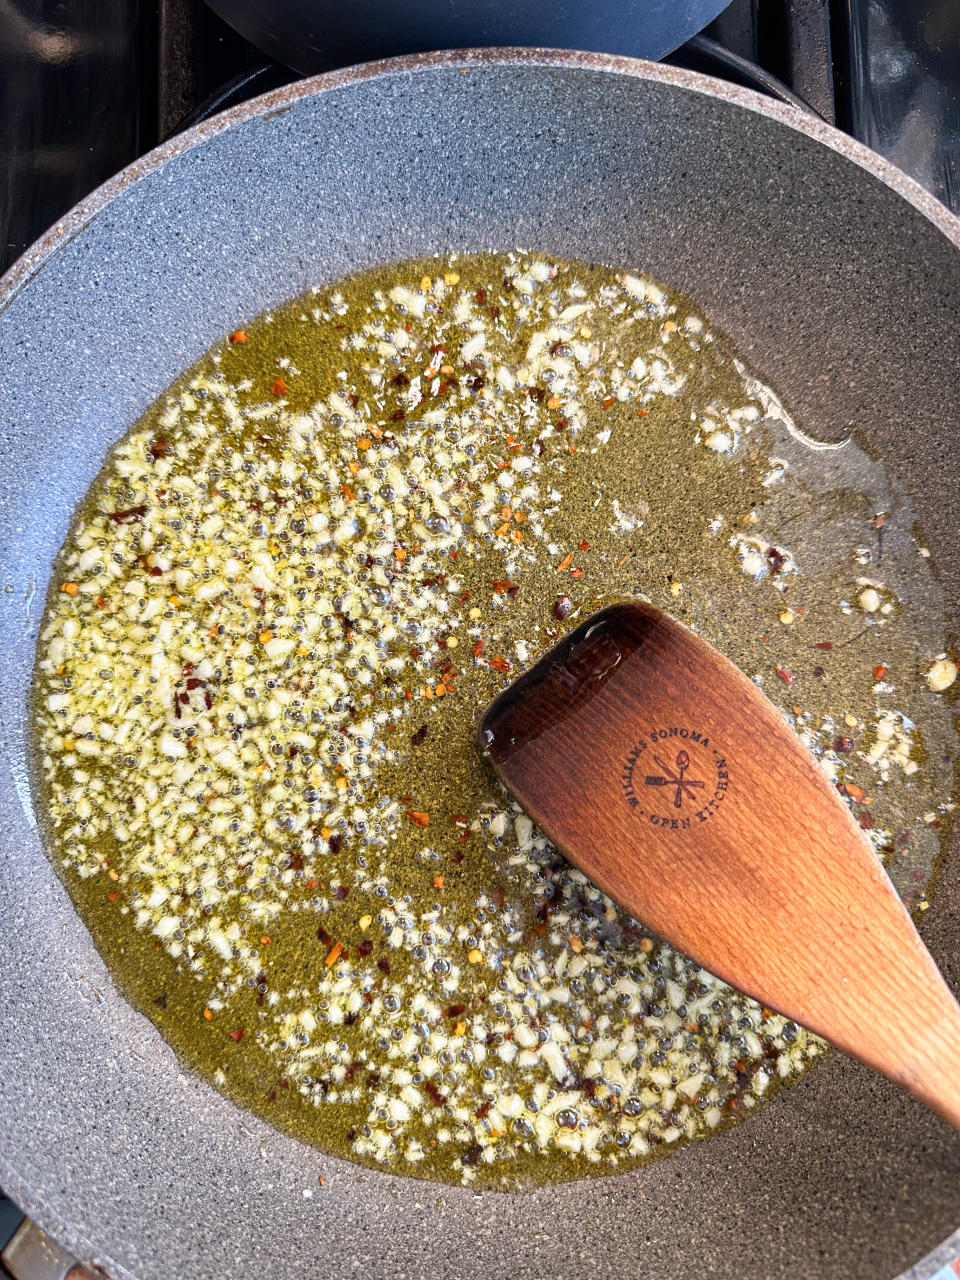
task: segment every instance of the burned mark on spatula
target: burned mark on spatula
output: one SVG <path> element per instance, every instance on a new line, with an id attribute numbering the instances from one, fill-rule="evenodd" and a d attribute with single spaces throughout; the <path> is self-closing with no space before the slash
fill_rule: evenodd
<path id="1" fill-rule="evenodd" d="M 478 738 L 481 751 L 496 767 L 595 698 L 623 668 L 630 656 L 646 640 L 650 624 L 642 608 L 636 605 L 615 605 L 594 616 L 568 635 L 530 671 L 522 676 L 491 705 L 482 722 Z"/>

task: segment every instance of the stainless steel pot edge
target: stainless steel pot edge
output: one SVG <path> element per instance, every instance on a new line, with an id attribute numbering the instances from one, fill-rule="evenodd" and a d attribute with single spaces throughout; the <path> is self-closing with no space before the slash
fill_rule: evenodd
<path id="1" fill-rule="evenodd" d="M 127 167 L 66 214 L 0 278 L 0 313 L 47 263 L 131 185 L 162 168 L 167 162 L 240 123 L 282 112 L 300 99 L 329 92 L 376 77 L 404 75 L 435 67 L 522 66 L 592 70 L 666 84 L 722 100 L 776 121 L 830 148 L 889 187 L 937 228 L 955 246 L 960 249 L 960 220 L 921 186 L 889 162 L 831 126 L 792 107 L 716 78 L 623 56 L 536 48 L 479 48 L 410 55 L 368 63 L 315 76 L 246 102 L 173 138 Z M 19 1178 L 0 1156 L 0 1184 L 44 1230 L 77 1255 L 98 1260 L 97 1248 L 46 1207 L 43 1197 Z M 960 1228 L 901 1276 L 899 1280 L 929 1280 L 960 1254 Z M 130 1272 L 103 1257 L 113 1280 L 137 1280 Z"/>

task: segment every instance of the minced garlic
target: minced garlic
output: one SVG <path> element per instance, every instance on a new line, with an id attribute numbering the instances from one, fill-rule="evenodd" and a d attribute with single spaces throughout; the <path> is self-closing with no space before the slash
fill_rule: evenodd
<path id="1" fill-rule="evenodd" d="M 950 711 L 934 695 L 956 679 L 936 619 L 910 613 L 895 539 L 887 539 L 882 593 L 852 576 L 873 554 L 864 526 L 841 523 L 859 501 L 852 474 L 833 525 L 837 486 L 770 394 L 748 378 L 688 303 L 641 276 L 517 255 L 408 265 L 318 292 L 234 333 L 113 450 L 66 543 L 38 642 L 37 741 L 54 853 L 97 938 L 120 969 L 147 938 L 157 987 L 142 1006 L 217 1086 L 328 1149 L 403 1171 L 498 1187 L 623 1168 L 745 1113 L 821 1053 L 820 1041 L 729 988 L 644 932 L 562 858 L 500 790 L 473 750 L 473 728 L 484 705 L 564 630 L 613 598 L 644 595 L 700 627 L 773 696 L 842 791 L 880 854 L 916 893 L 936 850 L 933 824 L 949 785 Z M 166 997 L 177 973 L 195 994 L 193 1017 Z M 916 678 L 916 652 L 927 654 L 927 680 Z"/>

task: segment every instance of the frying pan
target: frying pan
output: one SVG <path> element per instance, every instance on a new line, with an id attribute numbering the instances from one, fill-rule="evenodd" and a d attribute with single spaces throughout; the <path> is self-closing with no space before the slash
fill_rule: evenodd
<path id="1" fill-rule="evenodd" d="M 182 1070 L 151 1024 L 121 999 L 41 848 L 28 788 L 26 700 L 38 618 L 54 555 L 106 449 L 177 374 L 219 337 L 267 306 L 359 267 L 431 252 L 524 246 L 646 270 L 694 296 L 813 433 L 836 439 L 854 428 L 893 463 L 921 510 L 925 535 L 953 600 L 960 586 L 960 497 L 955 419 L 960 367 L 960 223 L 895 169 L 823 124 L 746 91 L 684 72 L 599 54 L 490 50 L 414 57 L 327 75 L 253 101 L 167 144 L 91 196 L 17 264 L 0 287 L 0 699 L 4 739 L 0 799 L 0 1184 L 55 1237 L 118 1280 L 367 1277 L 603 1280 L 608 1277 L 887 1280 L 936 1248 L 960 1221 L 960 1137 L 884 1081 L 835 1053 L 745 1124 L 636 1172 L 514 1195 L 470 1191 L 366 1171 L 285 1138 Z M 960 984 L 960 861 L 954 844 L 923 932 L 954 988 Z M 958 1237 L 909 1274 L 919 1280 L 960 1251 Z"/>

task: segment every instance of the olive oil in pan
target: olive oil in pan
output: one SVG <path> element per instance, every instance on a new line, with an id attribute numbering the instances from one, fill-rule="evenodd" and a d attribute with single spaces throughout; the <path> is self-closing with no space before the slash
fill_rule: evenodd
<path id="1" fill-rule="evenodd" d="M 558 855 L 504 795 L 472 746 L 484 706 L 564 631 L 607 602 L 643 596 L 689 622 L 761 684 L 823 762 L 910 905 L 921 910 L 948 812 L 955 754 L 945 604 L 907 502 L 879 462 L 856 445 L 815 447 L 686 299 L 636 275 L 522 253 L 403 263 L 314 291 L 228 335 L 112 450 L 61 552 L 39 643 L 35 701 L 37 778 L 53 858 L 118 983 L 190 1066 L 242 1105 L 328 1152 L 411 1175 L 506 1189 L 628 1168 L 736 1121 L 803 1072 L 825 1048 L 816 1038 L 718 982 L 625 916 Z"/>

